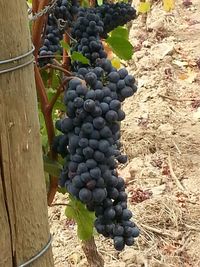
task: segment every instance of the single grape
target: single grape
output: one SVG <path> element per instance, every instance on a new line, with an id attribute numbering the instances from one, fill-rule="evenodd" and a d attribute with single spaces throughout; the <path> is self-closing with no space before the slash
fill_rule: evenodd
<path id="1" fill-rule="evenodd" d="M 84 203 L 89 203 L 90 202 L 92 198 L 92 194 L 91 191 L 85 188 L 82 188 L 79 192 L 79 196 L 80 200 Z"/>

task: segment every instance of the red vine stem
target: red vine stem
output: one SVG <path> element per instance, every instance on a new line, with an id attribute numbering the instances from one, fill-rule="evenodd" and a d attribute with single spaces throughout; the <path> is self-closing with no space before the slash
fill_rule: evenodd
<path id="1" fill-rule="evenodd" d="M 63 91 L 64 93 L 65 88 L 64 87 L 69 80 L 70 79 L 65 79 L 62 83 L 58 88 L 56 93 L 53 97 L 48 107 L 48 109 L 52 112 L 54 106 L 58 98 Z"/>
<path id="2" fill-rule="evenodd" d="M 57 92 L 52 99 L 50 103 L 49 103 L 44 84 L 38 67 L 35 64 L 35 75 L 36 87 L 39 99 L 40 99 L 41 108 L 44 118 L 47 131 L 49 145 L 51 149 L 51 147 L 55 134 L 53 122 L 52 117 L 52 113 L 53 107 L 57 100 L 59 96 L 64 89 L 65 84 L 73 77 L 66 77 L 62 84 L 58 87 Z M 47 197 L 47 202 L 50 207 L 52 203 L 55 195 L 57 191 L 58 183 L 58 179 L 59 178 L 50 176 L 50 186 Z M 51 158 L 55 160 L 57 159 L 57 155 L 50 149 L 50 154 Z"/>
<path id="3" fill-rule="evenodd" d="M 52 110 L 53 108 L 52 103 L 49 104 L 48 98 L 46 93 L 44 84 L 39 70 L 37 66 L 35 64 L 35 75 L 36 87 L 39 99 L 40 99 L 41 108 L 44 118 L 47 131 L 49 145 L 51 146 L 52 142 L 55 135 L 54 127 L 52 117 Z M 57 190 L 58 182 L 58 178 L 56 177 L 50 176 L 50 186 L 47 198 L 48 205 L 50 206 L 53 201 L 55 195 Z M 57 155 L 50 150 L 50 155 L 52 159 L 57 159 Z"/>
<path id="4" fill-rule="evenodd" d="M 38 58 L 49 58 L 47 59 L 51 58 L 54 59 L 59 58 L 57 59 L 61 59 L 64 57 L 61 55 L 49 55 L 39 56 L 38 54 Z M 69 58 L 69 56 L 65 56 L 68 58 Z"/>
<path id="5" fill-rule="evenodd" d="M 32 10 L 34 15 L 36 12 L 37 12 L 39 4 L 38 0 L 34 0 L 36 1 L 33 1 L 32 6 Z"/>
<path id="6" fill-rule="evenodd" d="M 69 69 L 70 61 L 69 56 L 66 50 L 67 49 L 63 49 L 63 58 L 62 65 L 65 69 Z M 63 36 L 63 40 L 65 43 L 69 43 L 70 41 L 70 40 L 69 36 L 65 33 Z"/>
<path id="7" fill-rule="evenodd" d="M 39 69 L 42 70 L 50 68 L 62 71 L 63 72 L 68 76 L 70 75 L 70 76 L 73 74 L 64 68 L 60 66 L 52 64 L 48 63 L 50 64 L 48 64 L 45 66 Z"/>
<path id="8" fill-rule="evenodd" d="M 36 87 L 39 99 L 40 99 L 41 109 L 44 116 L 45 124 L 46 124 L 48 137 L 49 143 L 51 145 L 55 134 L 54 132 L 54 128 L 53 121 L 51 117 L 51 112 L 49 108 L 49 103 L 45 89 L 45 87 L 41 76 L 39 70 L 37 66 L 35 66 L 35 75 Z"/>
<path id="9" fill-rule="evenodd" d="M 37 20 L 34 21 L 32 29 L 33 29 L 32 34 L 32 40 L 35 47 L 34 56 L 35 54 L 35 58 L 37 61 L 37 57 L 40 46 L 41 36 L 42 31 L 44 23 L 45 17 L 46 16 L 40 16 L 42 17 L 38 17 Z M 41 0 L 38 7 L 37 12 L 41 11 L 49 2 L 49 0 Z M 33 2 L 33 6 L 36 7 L 37 7 L 38 0 L 34 0 Z"/>

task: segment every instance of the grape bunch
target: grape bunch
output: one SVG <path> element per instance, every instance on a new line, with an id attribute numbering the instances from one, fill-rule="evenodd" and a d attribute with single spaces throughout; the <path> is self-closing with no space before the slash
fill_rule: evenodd
<path id="1" fill-rule="evenodd" d="M 51 14 L 48 16 L 48 20 L 47 22 L 45 35 L 43 45 L 39 50 L 39 56 L 38 61 L 40 66 L 43 66 L 51 62 L 54 57 L 54 55 L 57 51 L 61 49 L 60 44 L 60 40 L 62 39 L 62 35 L 59 30 L 57 26 L 57 21 L 55 17 Z"/>
<path id="2" fill-rule="evenodd" d="M 77 0 L 58 0 L 55 7 L 48 16 L 43 46 L 39 50 L 39 65 L 46 65 L 58 51 L 62 51 L 59 43 L 65 30 L 71 28 L 71 52 L 76 51 L 81 53 L 90 61 L 89 65 L 78 62 L 72 62 L 71 66 L 75 77 L 71 79 L 66 88 L 64 96 L 64 103 L 66 107 L 66 116 L 56 122 L 56 127 L 62 134 L 55 137 L 52 147 L 53 151 L 61 155 L 64 159 L 63 169 L 59 179 L 60 186 L 65 187 L 70 194 L 85 204 L 88 210 L 95 212 L 95 227 L 98 233 L 113 239 L 115 248 L 120 251 L 126 246 L 131 246 L 139 233 L 137 226 L 131 221 L 132 215 L 131 211 L 127 209 L 127 195 L 125 191 L 125 182 L 117 173 L 117 165 L 127 163 L 127 156 L 122 154 L 120 150 L 120 122 L 126 117 L 122 107 L 122 102 L 128 97 L 132 96 L 137 90 L 134 77 L 128 74 L 126 69 L 117 70 L 112 65 L 110 61 L 106 59 L 107 55 L 100 38 L 116 27 L 124 24 L 135 17 L 135 10 L 129 5 L 123 3 L 107 4 L 94 8 L 87 8 L 79 7 Z"/>
<path id="3" fill-rule="evenodd" d="M 102 36 L 105 37 L 107 36 L 107 32 L 108 33 L 114 29 L 119 26 L 122 26 L 128 22 L 136 18 L 136 10 L 129 4 L 121 2 L 117 3 L 104 3 L 103 5 L 99 6 L 94 9 L 96 13 L 100 16 L 104 24 L 104 30 Z"/>
<path id="4" fill-rule="evenodd" d="M 136 17 L 136 10 L 128 4 L 122 2 L 114 4 L 110 3 L 106 3 L 96 8 L 80 8 L 77 0 L 58 0 L 54 9 L 48 16 L 47 26 L 46 26 L 43 44 L 39 51 L 39 65 L 43 66 L 52 61 L 56 52 L 62 53 L 62 49 L 60 45 L 60 41 L 65 30 L 71 28 L 72 37 L 79 42 L 72 43 L 72 52 L 77 51 L 81 53 L 90 60 L 91 65 L 94 66 L 96 59 L 101 58 L 106 58 L 106 53 L 104 50 L 100 37 L 106 37 L 108 32 L 109 32 L 118 26 L 123 25 Z M 79 62 L 74 62 L 74 70 L 84 65 Z"/>
<path id="5" fill-rule="evenodd" d="M 97 59 L 102 58 L 106 58 L 107 56 L 106 52 L 105 52 L 101 41 L 99 36 L 103 33 L 104 29 L 104 25 L 98 14 L 95 14 L 95 11 L 92 9 L 80 8 L 78 13 L 77 18 L 73 25 L 72 30 L 71 32 L 72 36 L 76 41 L 75 43 L 72 43 L 72 52 L 76 51 L 81 53 L 90 60 L 90 65 L 94 66 Z M 79 62 L 75 62 L 77 63 L 73 63 L 73 66 L 76 70 L 81 67 L 85 65 Z"/>
<path id="6" fill-rule="evenodd" d="M 73 19 L 73 16 L 70 11 L 72 5 L 70 1 L 68 0 L 57 0 L 56 5 L 53 11 L 53 13 L 57 20 L 59 19 L 64 21 L 64 22 L 68 23 L 68 27 L 70 25 Z"/>
<path id="7" fill-rule="evenodd" d="M 61 186 L 65 185 L 68 192 L 85 204 L 90 211 L 94 211 L 96 216 L 95 227 L 99 233 L 114 240 L 114 247 L 118 250 L 122 250 L 125 245 L 131 246 L 134 242 L 134 238 L 138 236 L 139 231 L 135 224 L 130 221 L 132 214 L 127 208 L 127 195 L 125 192 L 125 187 L 124 180 L 118 176 L 116 169 L 118 163 L 125 163 L 128 158 L 120 153 L 120 127 L 119 122 L 125 118 L 125 114 L 121 108 L 121 103 L 128 97 L 132 96 L 137 90 L 133 76 L 129 75 L 125 69 L 116 70 L 112 65 L 110 61 L 106 59 L 97 59 L 95 68 L 79 68 L 77 72 L 77 78 L 73 78 L 70 82 L 64 96 L 64 102 L 67 108 L 67 117 L 56 123 L 57 129 L 64 133 L 57 140 L 57 152 L 63 149 L 59 148 L 62 140 L 64 142 L 65 150 L 60 152 L 70 155 L 65 164 L 60 179 Z"/>
<path id="8" fill-rule="evenodd" d="M 41 67 L 47 64 L 52 62 L 54 55 L 58 52 L 62 53 L 62 49 L 60 45 L 60 40 L 62 40 L 63 34 L 65 30 L 71 26 L 72 26 L 73 17 L 77 14 L 79 8 L 78 7 L 78 1 L 76 0 L 68 1 L 70 0 L 58 0 L 55 7 L 51 13 L 48 16 L 47 24 L 45 29 L 44 30 L 44 37 L 43 44 L 39 51 L 39 57 L 38 62 Z"/>

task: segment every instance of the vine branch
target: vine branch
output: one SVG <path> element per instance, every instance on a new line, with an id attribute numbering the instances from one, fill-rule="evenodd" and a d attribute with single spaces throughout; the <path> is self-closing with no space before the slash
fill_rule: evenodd
<path id="1" fill-rule="evenodd" d="M 32 9 L 34 15 L 38 10 L 39 3 L 38 0 L 34 0 L 32 3 Z"/>
<path id="2" fill-rule="evenodd" d="M 54 127 L 52 117 L 52 110 L 51 105 L 53 105 L 49 103 L 44 84 L 39 70 L 37 66 L 35 64 L 35 75 L 36 87 L 39 99 L 40 99 L 41 109 L 43 114 L 46 127 L 47 130 L 48 140 L 50 148 L 50 155 L 52 159 L 57 159 L 57 155 L 51 150 L 51 146 L 55 135 Z M 47 201 L 49 206 L 50 206 L 53 200 L 57 190 L 58 182 L 58 178 L 56 177 L 50 176 L 50 188 L 47 197 Z"/>
<path id="3" fill-rule="evenodd" d="M 101 255 L 98 253 L 96 245 L 94 239 L 94 237 L 91 238 L 91 239 L 84 241 L 82 241 L 82 248 L 87 258 L 88 262 L 90 266 L 91 267 L 103 267 L 104 265 L 104 261 Z"/>
<path id="4" fill-rule="evenodd" d="M 54 106 L 58 98 L 63 91 L 64 93 L 65 88 L 64 87 L 69 80 L 70 79 L 64 79 L 64 80 L 60 86 L 58 88 L 56 93 L 51 100 L 51 102 L 49 104 L 48 108 L 50 111 L 51 113 L 52 111 Z"/>
<path id="5" fill-rule="evenodd" d="M 67 75 L 67 76 L 71 75 L 70 76 L 73 74 L 61 66 L 56 65 L 48 63 L 48 64 L 41 68 L 40 69 L 40 70 L 44 70 L 49 68 L 61 71 Z"/>
<path id="6" fill-rule="evenodd" d="M 63 68 L 68 69 L 69 69 L 70 61 L 69 55 L 68 54 L 66 50 L 67 49 L 63 49 L 63 57 L 62 64 Z M 70 38 L 69 37 L 65 32 L 63 36 L 63 40 L 65 43 L 69 43 L 70 42 Z"/>
<path id="7" fill-rule="evenodd" d="M 40 16 L 42 17 L 38 17 L 38 19 L 33 22 L 32 33 L 32 40 L 35 47 L 35 49 L 34 53 L 36 61 L 37 61 L 37 57 L 40 46 L 41 39 L 41 35 L 45 19 L 46 16 Z M 38 4 L 38 6 L 37 12 L 41 11 L 47 4 L 48 6 L 49 0 L 42 0 L 38 3 L 38 1 L 36 0 L 34 0 L 33 3 L 34 8 L 36 8 Z"/>

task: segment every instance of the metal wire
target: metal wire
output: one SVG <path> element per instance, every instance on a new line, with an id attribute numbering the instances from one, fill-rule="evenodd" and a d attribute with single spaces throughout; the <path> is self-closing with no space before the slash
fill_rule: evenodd
<path id="1" fill-rule="evenodd" d="M 40 251 L 34 256 L 29 260 L 26 262 L 18 266 L 19 267 L 25 267 L 29 265 L 42 256 L 43 256 L 43 255 L 49 248 L 52 242 L 52 235 L 50 235 L 50 237 L 47 243 L 41 250 L 42 251 Z"/>
<path id="2" fill-rule="evenodd" d="M 24 54 L 16 57 L 4 60 L 2 60 L 0 61 L 0 65 L 11 63 L 12 64 L 16 64 L 18 60 L 20 60 L 26 58 L 26 57 L 31 55 L 33 52 L 35 48 L 36 47 L 32 46 L 32 49 Z M 34 58 L 31 58 L 31 59 L 24 63 L 16 65 L 17 66 L 9 67 L 5 68 L 7 69 L 0 70 L 0 74 L 1 74 L 13 71 L 21 68 L 32 63 L 34 60 Z"/>
<path id="3" fill-rule="evenodd" d="M 5 60 L 1 60 L 0 62 L 0 66 L 2 64 L 6 64 L 7 63 L 16 61 L 20 59 L 24 59 L 23 58 L 28 56 L 28 55 L 32 54 L 35 49 L 35 48 L 32 44 L 32 49 L 26 53 L 22 55 L 18 56 L 14 58 L 12 58 Z"/>
<path id="4" fill-rule="evenodd" d="M 32 58 L 32 59 L 24 63 L 11 68 L 6 69 L 2 70 L 0 70 L 0 74 L 1 74 L 13 71 L 21 68 L 30 64 L 34 61 L 34 58 Z"/>

